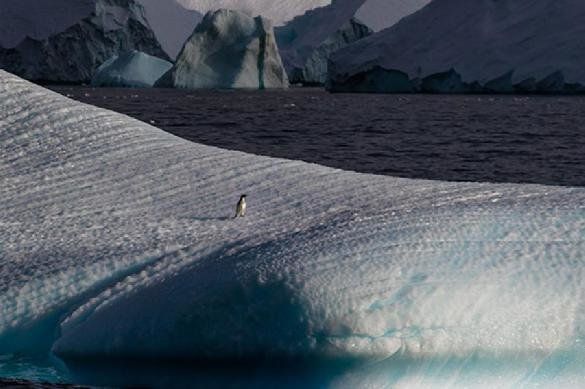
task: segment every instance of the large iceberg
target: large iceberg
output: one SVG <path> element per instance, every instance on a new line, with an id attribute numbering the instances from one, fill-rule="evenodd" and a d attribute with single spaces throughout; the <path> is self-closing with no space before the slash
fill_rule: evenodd
<path id="1" fill-rule="evenodd" d="M 91 82 L 92 86 L 125 87 L 152 87 L 156 81 L 172 68 L 173 64 L 169 62 L 138 51 L 131 51 L 122 53 L 111 58 L 99 67 Z"/>
<path id="2" fill-rule="evenodd" d="M 491 387 L 582 386 L 585 382 L 585 295 L 581 284 L 585 274 L 585 189 L 528 185 L 436 182 L 352 173 L 300 162 L 268 158 L 191 143 L 123 115 L 81 104 L 0 71 L 0 320 L 0 355 L 55 353 L 74 371 L 85 361 L 91 361 L 102 385 L 138 385 L 125 363 L 121 381 L 101 371 L 108 361 L 164 361 L 207 360 L 218 366 L 230 366 L 238 360 L 305 358 L 321 361 L 348 359 L 368 363 L 336 376 L 330 384 L 351 387 L 373 384 L 397 387 L 433 387 L 432 383 Z M 233 220 L 233 208 L 241 193 L 249 194 L 247 217 Z"/>
<path id="3" fill-rule="evenodd" d="M 288 80 L 276 43 L 271 22 L 262 17 L 251 17 L 242 12 L 230 10 L 219 10 L 207 14 L 188 40 L 181 51 L 173 68 L 157 82 L 157 86 L 197 89 L 255 89 L 288 88 Z"/>
<path id="4" fill-rule="evenodd" d="M 10 32 L 2 41 L 0 49 L 0 68 L 31 80 L 50 82 L 65 82 L 74 83 L 89 82 L 99 66 L 114 55 L 124 51 L 137 50 L 165 59 L 169 58 L 159 44 L 145 16 L 143 7 L 134 0 L 83 0 L 74 2 L 63 0 L 46 1 L 26 0 L 0 2 L 0 26 Z"/>
<path id="5" fill-rule="evenodd" d="M 580 42 L 585 30 L 582 17 L 585 13 L 585 2 L 569 0 L 545 0 L 537 2 L 530 0 L 504 0 L 495 2 L 491 0 L 468 1 L 464 0 L 435 0 L 418 12 L 405 18 L 394 26 L 338 51 L 333 55 L 329 69 L 330 90 L 338 91 L 403 92 L 402 83 L 397 90 L 394 83 L 385 81 L 399 73 L 405 74 L 409 81 L 411 90 L 434 93 L 465 92 L 539 92 L 585 92 L 585 55 Z"/>
<path id="6" fill-rule="evenodd" d="M 324 84 L 327 79 L 329 57 L 336 51 L 372 34 L 372 29 L 376 31 L 392 25 L 405 16 L 409 15 L 428 3 L 428 0 L 405 1 L 401 0 L 334 0 L 327 6 L 311 10 L 276 29 L 278 43 L 289 78 L 294 83 L 317 84 Z"/>
<path id="7" fill-rule="evenodd" d="M 315 9 L 295 18 L 284 26 L 276 29 L 277 41 L 290 81 L 294 83 L 317 84 L 324 84 L 327 78 L 327 63 L 330 55 L 337 50 L 371 34 L 372 30 L 355 18 L 355 13 L 366 0 L 353 0 L 351 1 L 334 1 L 328 6 Z"/>

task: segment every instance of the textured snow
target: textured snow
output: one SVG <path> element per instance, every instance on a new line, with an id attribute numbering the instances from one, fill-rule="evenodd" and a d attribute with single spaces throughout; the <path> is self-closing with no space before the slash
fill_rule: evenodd
<path id="1" fill-rule="evenodd" d="M 124 87 L 152 87 L 156 81 L 172 68 L 173 64 L 169 62 L 138 51 L 131 51 L 122 53 L 111 58 L 99 67 L 91 82 L 95 86 Z"/>
<path id="2" fill-rule="evenodd" d="M 197 27 L 182 49 L 173 68 L 157 82 L 156 86 L 198 89 L 247 89 L 288 88 L 288 79 L 277 46 L 271 22 L 263 17 L 252 17 L 239 11 L 229 10 L 219 10 L 207 13 L 203 20 Z"/>
<path id="3" fill-rule="evenodd" d="M 521 84 L 520 91 L 533 87 L 545 91 L 556 91 L 573 87 L 564 85 L 575 83 L 585 84 L 585 54 L 581 37 L 585 34 L 585 25 L 581 22 L 585 16 L 585 2 L 569 0 L 507 0 L 495 1 L 437 0 L 392 27 L 337 52 L 332 58 L 331 78 L 335 84 L 343 85 L 372 70 L 378 68 L 406 73 L 410 79 L 419 79 L 454 69 L 465 83 L 472 84 L 477 82 L 490 91 L 512 91 L 514 85 Z M 467 88 L 474 89 L 477 84 Z"/>
<path id="4" fill-rule="evenodd" d="M 0 355 L 47 345 L 68 361 L 86 357 L 227 358 L 310 356 L 322 358 L 350 357 L 377 361 L 386 357 L 399 358 L 377 371 L 374 365 L 340 378 L 339 386 L 354 387 L 372 381 L 398 387 L 429 387 L 429 374 L 453 386 L 464 376 L 474 384 L 490 382 L 516 387 L 545 378 L 549 384 L 583 384 L 585 298 L 582 286 L 585 269 L 585 189 L 504 184 L 432 182 L 359 174 L 303 163 L 244 154 L 187 142 L 130 118 L 73 101 L 0 71 L 0 264 Z M 242 193 L 249 194 L 246 218 L 232 219 L 234 206 Z M 480 365 L 486 374 L 475 377 Z"/>
<path id="5" fill-rule="evenodd" d="M 165 1 L 159 0 L 138 0 L 146 9 L 146 16 L 164 50 L 173 60 L 177 55 L 186 41 L 192 33 L 195 27 L 202 20 L 202 15 L 198 12 L 186 9 L 175 0 L 169 0 Z"/>

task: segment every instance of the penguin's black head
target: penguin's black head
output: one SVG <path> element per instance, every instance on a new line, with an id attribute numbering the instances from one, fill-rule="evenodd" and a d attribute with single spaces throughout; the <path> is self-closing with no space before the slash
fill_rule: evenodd
<path id="1" fill-rule="evenodd" d="M 246 198 L 247 196 L 248 195 L 245 194 L 241 195 L 241 198 Z"/>

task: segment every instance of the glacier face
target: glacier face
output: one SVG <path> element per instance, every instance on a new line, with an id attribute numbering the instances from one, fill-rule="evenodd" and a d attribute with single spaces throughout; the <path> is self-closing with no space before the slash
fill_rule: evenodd
<path id="1" fill-rule="evenodd" d="M 169 62 L 138 51 L 130 51 L 122 53 L 113 57 L 108 60 L 98 68 L 91 82 L 92 86 L 107 87 L 151 87 L 168 71 L 172 68 L 173 64 Z"/>
<path id="2" fill-rule="evenodd" d="M 563 92 L 572 93 L 585 91 L 585 70 L 581 65 L 584 61 L 579 37 L 585 33 L 585 28 L 581 21 L 585 13 L 585 3 L 568 0 L 548 0 L 537 2 L 530 0 L 513 1 L 509 0 L 498 1 L 484 0 L 470 2 L 463 0 L 437 0 L 392 27 L 339 51 L 333 55 L 330 70 L 330 88 L 335 91 L 357 90 L 397 92 L 391 85 L 383 86 L 383 81 L 368 84 L 369 80 L 388 76 L 388 72 L 400 71 L 408 75 L 413 90 L 418 90 L 421 80 L 454 71 L 463 82 L 454 88 L 470 92 Z M 426 92 L 451 93 L 452 84 L 447 84 L 448 89 L 434 89 Z M 440 87 L 446 84 L 432 82 L 426 84 Z"/>
<path id="3" fill-rule="evenodd" d="M 494 387 L 579 386 L 585 383 L 583 339 L 585 328 L 585 298 L 582 283 L 585 270 L 585 189 L 525 185 L 436 182 L 357 174 L 300 162 L 262 157 L 190 143 L 130 118 L 73 101 L 0 71 L 0 238 L 0 354 L 29 353 L 36 355 L 50 349 L 74 368 L 78 360 L 111 358 L 204 359 L 230 359 L 308 357 L 325 360 L 347 358 L 368 362 L 335 378 L 331 386 L 352 387 L 373 384 L 397 387 L 433 387 L 432 383 Z M 249 214 L 244 218 L 233 220 L 233 208 L 241 193 L 248 193 Z"/>
<path id="4" fill-rule="evenodd" d="M 74 83 L 89 82 L 98 66 L 114 55 L 121 52 L 135 49 L 164 59 L 169 58 L 159 44 L 146 19 L 143 7 L 133 0 L 92 0 L 90 3 L 82 2 L 69 13 L 65 11 L 64 16 L 58 15 L 62 8 L 68 9 L 66 5 L 49 9 L 44 8 L 52 1 L 39 9 L 45 10 L 49 21 L 56 13 L 54 25 L 46 30 L 30 37 L 25 37 L 17 46 L 10 48 L 0 48 L 0 68 L 32 80 L 55 82 L 69 82 Z M 29 33 L 24 23 L 22 28 L 19 24 L 20 16 L 15 19 L 10 25 L 16 24 L 15 31 Z M 10 5 L 11 13 L 28 12 L 26 8 Z M 43 23 L 42 17 L 33 13 L 31 23 Z"/>
<path id="5" fill-rule="evenodd" d="M 257 89 L 288 88 L 288 79 L 277 46 L 271 22 L 263 17 L 251 17 L 239 11 L 227 10 L 219 10 L 207 14 L 184 45 L 173 68 L 158 81 L 156 86 L 198 89 Z"/>

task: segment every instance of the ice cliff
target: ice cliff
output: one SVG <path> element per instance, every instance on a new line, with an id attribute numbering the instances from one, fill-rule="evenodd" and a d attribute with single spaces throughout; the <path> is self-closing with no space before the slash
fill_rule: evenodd
<path id="1" fill-rule="evenodd" d="M 585 276 L 585 189 L 526 185 L 436 182 L 358 174 L 295 161 L 267 158 L 190 143 L 128 117 L 72 101 L 0 70 L 0 355 L 19 353 L 41 354 L 50 349 L 74 368 L 79 360 L 105 361 L 120 358 L 168 360 L 211 360 L 217 365 L 239 359 L 305 357 L 324 361 L 346 357 L 369 363 L 358 372 L 338 378 L 347 386 L 437 387 L 437 381 L 456 387 L 581 387 L 585 381 L 585 293 L 581 284 Z M 239 220 L 230 219 L 241 193 L 248 193 L 248 216 Z M 137 384 L 125 373 L 125 385 Z M 107 380 L 97 364 L 92 370 Z"/>
<path id="2" fill-rule="evenodd" d="M 317 8 L 297 17 L 282 27 L 276 29 L 277 41 L 290 81 L 294 83 L 315 84 L 324 84 L 327 77 L 327 61 L 332 53 L 347 45 L 373 33 L 369 28 L 353 17 L 365 0 L 336 1 L 325 7 Z"/>
<path id="3" fill-rule="evenodd" d="M 585 12 L 585 2 L 569 0 L 505 0 L 497 1 L 435 0 L 421 10 L 389 28 L 339 51 L 333 55 L 329 71 L 330 89 L 334 91 L 395 92 L 419 91 L 432 93 L 469 92 L 493 92 L 572 93 L 585 91 L 585 53 L 582 49 L 581 38 L 585 33 L 585 26 L 582 22 Z"/>
<path id="4" fill-rule="evenodd" d="M 336 51 L 372 34 L 372 29 L 376 31 L 383 28 L 391 26 L 404 17 L 416 11 L 426 4 L 428 0 L 407 1 L 401 0 L 335 0 L 326 6 L 308 11 L 304 14 L 295 18 L 276 30 L 278 44 L 290 79 L 294 83 L 317 84 L 324 84 L 327 79 L 329 57 Z"/>
<path id="5" fill-rule="evenodd" d="M 92 79 L 91 84 L 95 86 L 122 87 L 152 87 L 156 81 L 172 68 L 173 64 L 169 62 L 138 51 L 130 51 L 122 53 L 111 58 L 99 67 Z"/>
<path id="6" fill-rule="evenodd" d="M 7 46 L 0 49 L 0 68 L 31 80 L 74 83 L 89 82 L 98 66 L 113 56 L 123 51 L 138 50 L 164 59 L 168 58 L 155 37 L 145 16 L 143 7 L 133 0 L 84 0 L 71 4 L 63 0 L 41 2 L 29 0 L 23 2 L 2 2 L 0 17 L 4 23 L 3 28 L 13 31 L 9 39 L 2 40 Z"/>
<path id="7" fill-rule="evenodd" d="M 158 81 L 156 86 L 198 89 L 255 89 L 288 88 L 288 80 L 276 43 L 271 22 L 262 17 L 251 17 L 242 12 L 230 10 L 219 10 L 207 14 L 188 40 L 181 51 L 173 68 Z"/>

